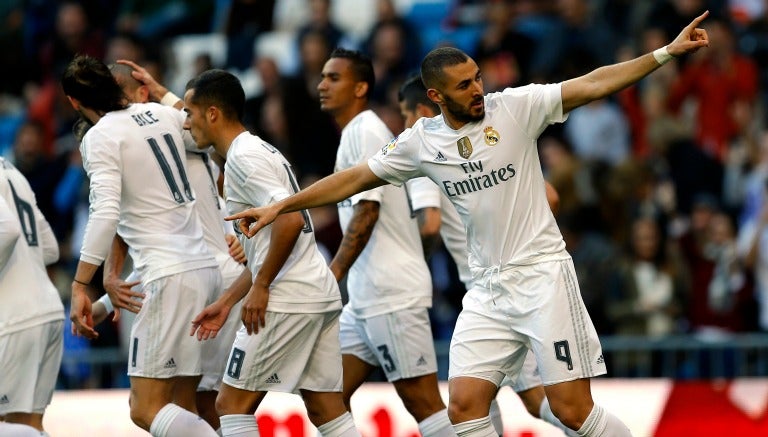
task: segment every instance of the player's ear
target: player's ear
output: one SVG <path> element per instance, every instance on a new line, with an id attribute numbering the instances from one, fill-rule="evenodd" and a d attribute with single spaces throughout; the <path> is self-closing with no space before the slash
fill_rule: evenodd
<path id="1" fill-rule="evenodd" d="M 364 98 L 368 93 L 369 89 L 368 84 L 369 83 L 365 82 L 360 81 L 362 82 L 357 82 L 355 86 L 355 96 L 358 98 Z"/>
<path id="2" fill-rule="evenodd" d="M 220 113 L 218 108 L 214 106 L 209 106 L 206 111 L 206 117 L 208 121 L 208 122 L 212 122 L 216 121 L 219 117 Z"/>
<path id="3" fill-rule="evenodd" d="M 66 96 L 69 102 L 75 111 L 79 111 L 80 109 L 80 102 L 76 99 L 70 96 Z"/>
<path id="4" fill-rule="evenodd" d="M 427 90 L 427 95 L 430 100 L 439 105 L 443 103 L 443 97 L 441 93 L 437 90 L 433 88 L 431 88 Z"/>

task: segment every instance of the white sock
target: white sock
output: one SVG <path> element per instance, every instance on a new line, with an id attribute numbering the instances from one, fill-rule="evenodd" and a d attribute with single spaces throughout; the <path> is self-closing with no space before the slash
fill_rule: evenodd
<path id="1" fill-rule="evenodd" d="M 447 437 L 456 436 L 456 432 L 453 427 L 448 417 L 447 408 L 435 413 L 418 423 L 419 430 L 422 436 L 427 437 Z"/>
<path id="2" fill-rule="evenodd" d="M 360 437 L 361 435 L 355 426 L 352 416 L 349 412 L 345 412 L 345 413 L 334 419 L 319 426 L 318 429 L 319 434 L 324 437 Z"/>
<path id="3" fill-rule="evenodd" d="M 42 435 L 40 431 L 33 427 L 27 425 L 14 423 L 2 422 L 0 420 L 0 435 L 6 437 L 39 437 Z"/>
<path id="4" fill-rule="evenodd" d="M 150 434 L 155 437 L 217 437 L 216 432 L 201 418 L 195 414 L 172 403 L 168 403 L 157 413 L 150 426 Z"/>
<path id="5" fill-rule="evenodd" d="M 489 415 L 485 417 L 464 422 L 452 425 L 458 437 L 497 437 L 498 435 L 494 429 Z"/>
<path id="6" fill-rule="evenodd" d="M 620 421 L 617 417 L 609 413 L 595 403 L 592 410 L 580 429 L 576 432 L 578 436 L 587 437 L 632 437 L 631 433 L 624 423 Z"/>
<path id="7" fill-rule="evenodd" d="M 232 437 L 236 436 L 241 437 L 259 437 L 260 435 L 255 416 L 254 415 L 240 414 L 235 414 L 231 415 L 225 415 L 220 417 L 221 429 L 222 436 L 227 437 Z"/>
<path id="8" fill-rule="evenodd" d="M 491 403 L 489 413 L 491 420 L 493 426 L 498 436 L 504 436 L 504 427 L 501 413 L 499 405 L 496 399 L 493 399 Z"/>
<path id="9" fill-rule="evenodd" d="M 540 406 L 539 415 L 540 419 L 546 422 L 551 424 L 564 432 L 566 436 L 573 437 L 577 437 L 580 435 L 577 432 L 569 428 L 560 422 L 558 418 L 554 415 L 551 409 L 547 398 L 545 397 L 542 402 Z"/>

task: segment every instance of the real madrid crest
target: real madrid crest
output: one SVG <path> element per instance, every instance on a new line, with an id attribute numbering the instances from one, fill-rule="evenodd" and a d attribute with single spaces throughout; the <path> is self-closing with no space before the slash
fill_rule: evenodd
<path id="1" fill-rule="evenodd" d="M 465 159 L 468 159 L 471 155 L 473 151 L 473 147 L 468 137 L 464 136 L 457 141 L 458 151 L 461 156 Z"/>
<path id="2" fill-rule="evenodd" d="M 494 146 L 500 141 L 500 136 L 498 132 L 492 126 L 484 127 L 485 139 L 485 143 L 489 146 Z"/>

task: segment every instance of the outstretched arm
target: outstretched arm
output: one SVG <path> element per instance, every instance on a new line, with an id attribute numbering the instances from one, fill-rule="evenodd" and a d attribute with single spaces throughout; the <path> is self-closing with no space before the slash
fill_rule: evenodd
<path id="1" fill-rule="evenodd" d="M 694 52 L 702 47 L 710 45 L 706 30 L 696 27 L 709 15 L 708 10 L 687 25 L 681 32 L 666 48 L 666 55 L 661 48 L 659 53 L 649 53 L 632 60 L 599 68 L 585 75 L 563 82 L 562 87 L 562 94 L 563 112 L 567 113 L 576 108 L 592 101 L 601 99 L 633 84 L 657 69 L 671 57 L 675 57 Z"/>
<path id="2" fill-rule="evenodd" d="M 355 166 L 333 174 L 322 179 L 293 195 L 279 202 L 262 207 L 252 208 L 230 216 L 225 220 L 239 220 L 238 225 L 240 231 L 249 238 L 256 234 L 260 229 L 274 221 L 277 215 L 290 212 L 336 203 L 350 197 L 355 194 L 381 186 L 387 183 L 372 172 L 366 163 L 362 163 Z"/>

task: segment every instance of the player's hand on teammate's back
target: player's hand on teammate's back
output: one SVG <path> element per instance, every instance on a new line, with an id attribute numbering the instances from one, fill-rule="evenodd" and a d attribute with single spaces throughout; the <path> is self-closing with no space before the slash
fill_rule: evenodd
<path id="1" fill-rule="evenodd" d="M 138 313 L 142 306 L 142 302 L 136 299 L 144 299 L 145 293 L 133 291 L 132 287 L 140 284 L 140 280 L 129 282 L 124 281 L 118 277 L 111 276 L 104 276 L 103 285 L 108 294 L 114 308 L 115 315 L 112 320 L 119 321 L 119 309 L 125 309 L 134 313 Z"/>
<path id="2" fill-rule="evenodd" d="M 72 323 L 71 329 L 72 334 L 76 336 L 84 336 L 89 339 L 97 339 L 98 333 L 93 329 L 94 323 L 92 316 L 92 305 L 86 289 L 85 285 L 74 282 L 72 285 L 72 290 L 70 314 L 70 319 Z"/>
<path id="3" fill-rule="evenodd" d="M 230 234 L 226 234 L 225 237 L 229 250 L 229 255 L 236 261 L 241 264 L 244 264 L 247 260 L 246 254 L 244 249 L 235 235 Z"/>
<path id="4" fill-rule="evenodd" d="M 224 219 L 230 221 L 237 220 L 236 225 L 239 231 L 249 238 L 253 237 L 259 230 L 273 222 L 278 215 L 278 211 L 274 204 L 268 206 L 251 208 L 229 216 Z"/>
<path id="5" fill-rule="evenodd" d="M 701 48 L 709 45 L 709 39 L 706 30 L 696 27 L 709 15 L 709 11 L 705 11 L 688 25 L 681 32 L 667 47 L 668 52 L 675 57 L 694 52 Z"/>
<path id="6" fill-rule="evenodd" d="M 215 338 L 223 326 L 227 319 L 231 309 L 231 307 L 217 300 L 217 301 L 206 307 L 192 320 L 192 327 L 190 333 L 191 336 L 197 334 L 197 340 L 206 340 Z"/>
<path id="7" fill-rule="evenodd" d="M 260 327 L 265 327 L 265 317 L 269 295 L 269 288 L 254 283 L 249 292 L 245 297 L 241 312 L 241 319 L 249 335 L 258 333 Z"/>

